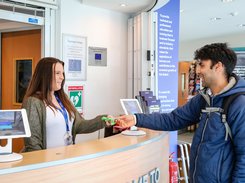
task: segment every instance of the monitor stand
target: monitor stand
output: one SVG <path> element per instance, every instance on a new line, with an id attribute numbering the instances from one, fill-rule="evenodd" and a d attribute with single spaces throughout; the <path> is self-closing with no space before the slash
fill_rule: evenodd
<path id="1" fill-rule="evenodd" d="M 1 146 L 0 144 L 0 163 L 14 161 L 20 160 L 24 157 L 20 154 L 14 153 L 12 151 L 12 139 L 10 138 L 8 139 L 7 140 L 7 145 L 5 146 Z"/>
<path id="2" fill-rule="evenodd" d="M 141 130 L 137 130 L 139 129 L 135 126 L 132 126 L 131 128 L 130 126 L 130 130 L 126 130 L 121 132 L 121 134 L 131 136 L 141 136 L 146 134 L 147 133 Z"/>

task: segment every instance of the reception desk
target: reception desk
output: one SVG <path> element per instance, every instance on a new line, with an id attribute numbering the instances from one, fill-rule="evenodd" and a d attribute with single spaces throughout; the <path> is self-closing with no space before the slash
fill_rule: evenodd
<path id="1" fill-rule="evenodd" d="M 23 153 L 23 159 L 15 162 L 4 163 L 0 163 L 0 183 L 24 182 L 25 183 L 30 182 L 34 183 L 43 182 L 60 183 L 65 182 L 100 183 L 122 183 L 155 182 L 168 183 L 168 159 L 169 153 L 168 132 L 155 131 L 146 129 L 142 129 L 147 133 L 143 136 L 127 136 L 119 134 L 102 139 L 90 141 L 84 143 L 45 150 Z"/>

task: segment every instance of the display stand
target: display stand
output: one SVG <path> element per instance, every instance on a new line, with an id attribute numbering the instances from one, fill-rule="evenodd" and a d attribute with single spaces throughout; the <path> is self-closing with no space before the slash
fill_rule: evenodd
<path id="1" fill-rule="evenodd" d="M 7 145 L 3 147 L 4 146 L 0 146 L 0 163 L 14 161 L 20 160 L 24 157 L 20 154 L 14 153 L 12 151 L 12 138 L 8 138 L 7 141 Z"/>
<path id="2" fill-rule="evenodd" d="M 141 130 L 137 130 L 139 129 L 135 126 L 133 126 L 129 129 L 131 130 L 126 130 L 121 132 L 121 134 L 131 136 L 139 136 L 146 135 L 146 132 L 145 132 Z"/>

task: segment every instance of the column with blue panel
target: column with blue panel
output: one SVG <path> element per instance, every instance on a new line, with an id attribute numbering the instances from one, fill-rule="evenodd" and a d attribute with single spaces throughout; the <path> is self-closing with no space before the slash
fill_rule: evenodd
<path id="1" fill-rule="evenodd" d="M 177 107 L 178 103 L 178 58 L 179 36 L 179 24 L 180 0 L 170 0 L 167 4 L 160 8 L 161 9 L 156 10 L 157 14 L 157 59 L 157 91 L 158 97 L 161 101 L 161 112 L 166 113 L 170 112 Z M 173 157 L 177 157 L 177 131 L 173 131 L 175 132 L 170 132 L 170 153 L 175 152 Z"/>

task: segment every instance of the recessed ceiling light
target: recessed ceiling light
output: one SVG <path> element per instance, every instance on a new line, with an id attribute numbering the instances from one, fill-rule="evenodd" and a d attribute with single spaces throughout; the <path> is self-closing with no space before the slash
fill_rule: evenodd
<path id="1" fill-rule="evenodd" d="M 223 19 L 219 17 L 214 17 L 209 19 L 212 21 L 217 21 Z"/>
<path id="2" fill-rule="evenodd" d="M 237 16 L 238 14 L 238 12 L 231 12 L 230 15 L 233 16 Z"/>
<path id="3" fill-rule="evenodd" d="M 220 0 L 224 3 L 233 2 L 233 0 Z"/>
<path id="4" fill-rule="evenodd" d="M 122 7 L 126 7 L 127 5 L 123 3 L 119 5 Z"/>
<path id="5" fill-rule="evenodd" d="M 245 24 L 239 24 L 238 27 L 243 27 L 241 28 L 245 27 Z"/>

